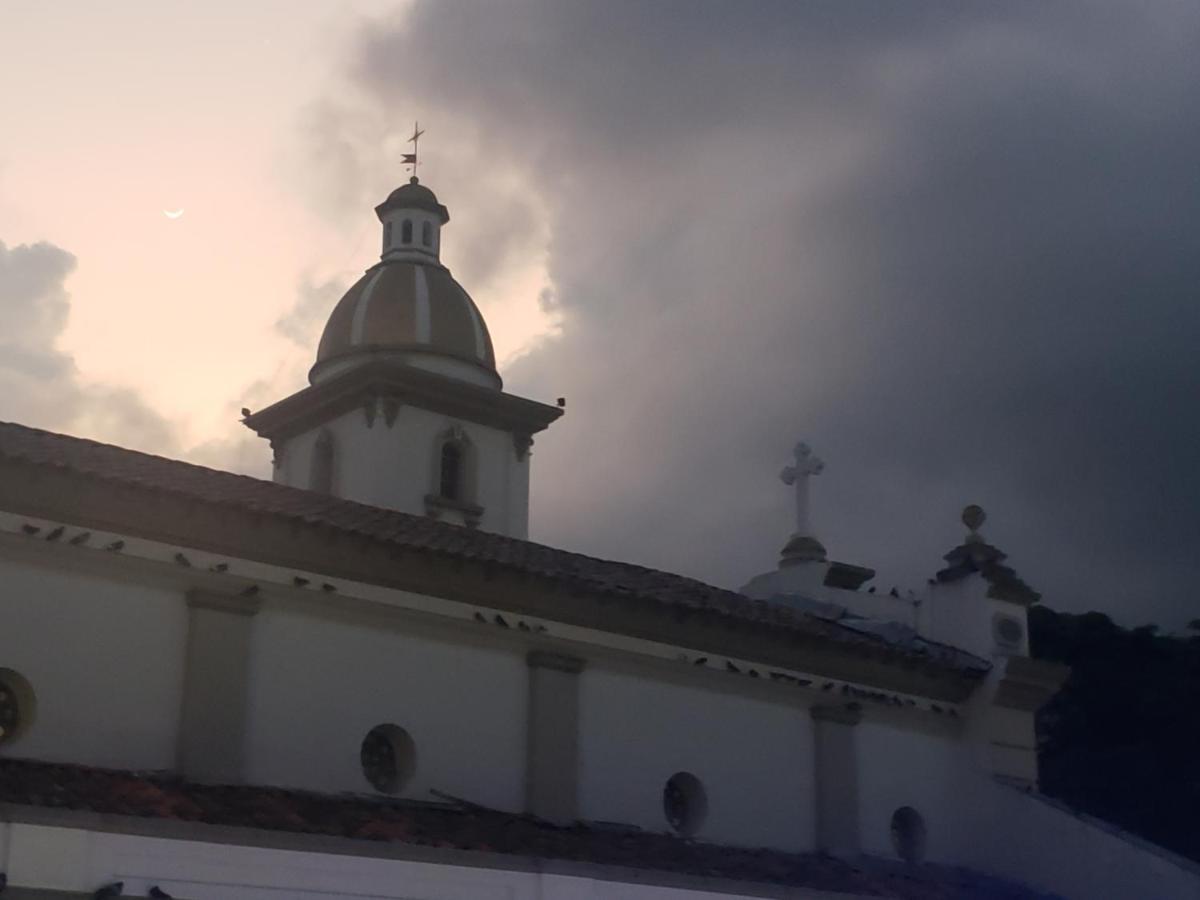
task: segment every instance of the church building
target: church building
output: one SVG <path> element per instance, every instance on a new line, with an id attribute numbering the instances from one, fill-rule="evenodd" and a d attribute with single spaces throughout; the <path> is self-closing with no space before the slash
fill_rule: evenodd
<path id="1" fill-rule="evenodd" d="M 529 480 L 534 451 L 550 453 L 562 406 L 505 393 L 484 316 L 440 259 L 450 211 L 415 176 L 380 203 L 381 255 L 331 311 L 305 388 L 243 418 L 274 462 L 271 482 L 13 424 L 0 424 L 0 897 L 173 897 L 188 900 L 325 900 L 329 898 L 500 900 L 901 897 L 1200 897 L 1200 871 L 1193 865 L 1039 795 L 1034 714 L 1060 687 L 1066 670 L 1029 657 L 1026 610 L 1040 598 L 987 540 L 984 510 L 967 506 L 958 539 L 917 592 L 875 590 L 872 569 L 831 558 L 810 515 L 809 491 L 824 464 L 802 443 L 782 472 L 797 514 L 774 571 L 750 574 L 740 591 L 530 541 Z"/>

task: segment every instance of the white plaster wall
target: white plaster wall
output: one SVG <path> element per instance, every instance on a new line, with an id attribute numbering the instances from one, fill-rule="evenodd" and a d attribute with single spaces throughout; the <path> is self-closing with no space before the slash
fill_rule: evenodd
<path id="1" fill-rule="evenodd" d="M 247 754 L 247 780 L 252 783 L 289 786 L 327 792 L 372 792 L 360 769 L 359 752 L 362 739 L 376 724 L 393 723 L 407 729 L 417 748 L 416 774 L 402 796 L 429 800 L 431 787 L 499 809 L 518 811 L 523 807 L 528 685 L 528 669 L 518 653 L 448 643 L 384 628 L 327 620 L 268 608 L 260 612 L 254 623 Z"/>
<path id="2" fill-rule="evenodd" d="M 932 585 L 919 609 L 918 630 L 928 638 L 952 644 L 984 658 L 989 658 L 1000 653 L 994 634 L 994 618 L 998 613 L 1020 620 L 1025 636 L 1019 647 L 1019 652 L 1028 653 L 1028 638 L 1027 611 L 1019 605 L 987 597 L 988 584 L 980 575 L 971 575 L 956 581 Z"/>
<path id="3" fill-rule="evenodd" d="M 757 895 L 730 892 L 728 883 L 711 882 L 711 889 L 654 884 L 655 875 L 640 872 L 637 883 L 607 880 L 597 867 L 569 864 L 579 875 L 435 863 L 189 841 L 47 826 L 0 823 L 0 848 L 9 847 L 0 858 L 0 869 L 8 872 L 10 885 L 90 893 L 103 884 L 122 879 L 126 896 L 145 896 L 155 884 L 176 896 L 199 900 L 331 900 L 338 898 L 404 898 L 408 900 L 737 900 Z M 786 896 L 798 898 L 831 898 L 827 892 L 791 889 Z M 855 895 L 837 894 L 845 900 L 854 900 Z"/>
<path id="4" fill-rule="evenodd" d="M 666 781 L 678 771 L 689 771 L 703 782 L 708 796 L 708 816 L 696 839 L 748 846 L 765 846 L 794 851 L 811 850 L 814 844 L 813 735 L 811 719 L 804 709 L 655 680 L 650 677 L 591 667 L 581 673 L 580 732 L 580 812 L 584 819 L 624 822 L 655 831 L 669 831 L 663 812 L 662 793 Z"/>
<path id="5" fill-rule="evenodd" d="M 480 529 L 521 538 L 527 537 L 529 456 L 518 460 L 511 433 L 456 419 L 413 406 L 403 405 L 390 428 L 380 410 L 370 428 L 363 409 L 353 409 L 323 426 L 333 434 L 335 445 L 334 493 L 339 497 L 425 516 L 425 495 L 437 492 L 438 438 L 454 425 L 460 426 L 475 447 L 475 502 L 484 508 Z M 291 439 L 284 448 L 283 464 L 276 474 L 277 481 L 299 487 L 309 488 L 313 449 L 322 429 L 315 429 Z"/>
<path id="6" fill-rule="evenodd" d="M 129 769 L 166 769 L 175 765 L 187 619 L 183 593 L 98 576 L 63 572 L 26 563 L 0 560 L 0 666 L 14 669 L 29 681 L 38 699 L 35 725 L 18 739 L 0 747 L 4 755 Z"/>
<path id="7" fill-rule="evenodd" d="M 964 852 L 964 864 L 1045 887 L 1073 900 L 1091 898 L 1200 898 L 1200 864 L 1187 861 L 1098 823 L 1074 815 L 1038 797 L 999 784 L 985 784 L 976 805 L 978 838 Z"/>
<path id="8" fill-rule="evenodd" d="M 954 736 L 899 728 L 886 724 L 864 721 L 856 727 L 859 794 L 860 833 L 863 852 L 870 855 L 895 858 L 890 832 L 891 818 L 896 809 L 908 805 L 922 814 L 927 830 L 927 857 L 932 861 L 953 863 L 960 861 L 965 847 L 971 841 L 967 835 L 972 804 L 970 789 L 982 776 L 975 767 L 966 742 Z"/>

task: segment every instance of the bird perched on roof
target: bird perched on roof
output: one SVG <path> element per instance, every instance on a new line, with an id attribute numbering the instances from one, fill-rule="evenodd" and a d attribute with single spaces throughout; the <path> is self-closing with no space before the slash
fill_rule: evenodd
<path id="1" fill-rule="evenodd" d="M 215 564 L 211 567 L 211 571 L 218 573 L 223 573 L 229 570 L 229 564 L 223 562 Z"/>
<path id="2" fill-rule="evenodd" d="M 69 539 L 68 543 L 74 546 L 80 546 L 84 544 L 92 537 L 90 532 L 85 531 L 78 534 Z"/>
<path id="3" fill-rule="evenodd" d="M 482 623 L 486 623 L 486 619 L 481 612 L 476 611 L 473 617 L 476 622 Z"/>
<path id="4" fill-rule="evenodd" d="M 66 527 L 60 525 L 48 533 L 45 538 L 48 541 L 55 541 L 62 537 Z"/>
<path id="5" fill-rule="evenodd" d="M 92 896 L 93 900 L 104 900 L 108 898 L 116 897 L 122 894 L 124 886 L 123 882 L 117 881 L 101 887 L 94 892 Z"/>
<path id="6" fill-rule="evenodd" d="M 702 666 L 707 664 L 708 658 L 706 657 L 699 657 L 693 661 L 693 665 Z"/>
<path id="7" fill-rule="evenodd" d="M 737 667 L 730 661 L 727 660 L 725 664 L 727 671 L 740 674 L 741 670 Z"/>
<path id="8" fill-rule="evenodd" d="M 40 527 L 28 523 L 22 524 L 22 531 L 26 534 L 31 536 L 37 534 L 41 530 Z"/>
<path id="9" fill-rule="evenodd" d="M 495 624 L 503 628 L 508 628 L 510 627 L 506 620 L 499 614 L 495 614 L 494 619 Z"/>
<path id="10" fill-rule="evenodd" d="M 248 417 L 252 414 L 249 408 L 244 407 L 240 409 L 243 417 Z"/>
<path id="11" fill-rule="evenodd" d="M 178 564 L 184 567 L 191 567 L 191 561 L 181 552 L 177 552 L 174 556 L 174 561 Z"/>
<path id="12" fill-rule="evenodd" d="M 240 596 L 247 597 L 253 596 L 258 593 L 260 589 L 258 585 L 252 585 L 247 586 L 243 591 L 240 592 Z"/>
<path id="13" fill-rule="evenodd" d="M 897 598 L 900 596 L 897 588 L 893 586 L 890 590 L 889 593 L 890 596 Z"/>
<path id="14" fill-rule="evenodd" d="M 111 552 L 119 552 L 124 549 L 126 543 L 122 540 L 116 540 L 105 547 L 105 549 Z"/>
<path id="15" fill-rule="evenodd" d="M 172 895 L 163 890 L 156 885 L 149 890 L 148 895 L 151 898 L 156 898 L 156 900 L 171 900 Z"/>
<path id="16" fill-rule="evenodd" d="M 305 587 L 310 583 L 309 579 L 299 576 L 293 576 L 293 584 L 297 587 Z"/>
<path id="17" fill-rule="evenodd" d="M 322 590 L 328 593 L 332 592 L 336 592 L 337 589 L 335 585 L 328 583 L 324 583 L 320 586 Z"/>

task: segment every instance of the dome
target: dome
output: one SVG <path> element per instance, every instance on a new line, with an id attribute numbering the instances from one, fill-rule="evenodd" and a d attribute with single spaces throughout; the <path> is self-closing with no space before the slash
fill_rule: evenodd
<path id="1" fill-rule="evenodd" d="M 369 269 L 347 292 L 334 309 L 321 337 L 316 362 L 309 375 L 312 382 L 356 363 L 383 358 L 417 366 L 499 388 L 492 342 L 485 323 L 473 300 L 442 265 L 404 259 L 383 260 Z"/>
<path id="2" fill-rule="evenodd" d="M 385 201 L 376 208 L 377 214 L 382 218 L 385 213 L 393 209 L 421 209 L 438 215 L 444 225 L 449 219 L 448 209 L 438 201 L 433 191 L 418 182 L 414 175 L 408 183 L 392 191 Z"/>

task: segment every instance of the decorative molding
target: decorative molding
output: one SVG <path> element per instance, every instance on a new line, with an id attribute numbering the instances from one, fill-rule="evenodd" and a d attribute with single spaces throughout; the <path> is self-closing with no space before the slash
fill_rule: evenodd
<path id="1" fill-rule="evenodd" d="M 534 441 L 532 434 L 521 432 L 514 432 L 513 437 L 514 447 L 518 461 L 524 461 L 529 454 Z"/>
<path id="2" fill-rule="evenodd" d="M 270 439 L 287 438 L 312 429 L 362 404 L 365 396 L 393 396 L 398 402 L 499 429 L 533 434 L 546 428 L 563 414 L 559 408 L 411 366 L 379 361 L 359 365 L 325 381 L 312 385 L 244 419 L 244 424 L 260 436 Z"/>
<path id="3" fill-rule="evenodd" d="M 585 668 L 585 661 L 580 658 L 555 652 L 540 650 L 532 650 L 526 656 L 527 665 L 531 668 L 546 668 L 570 674 L 578 674 Z"/>
<path id="4" fill-rule="evenodd" d="M 1065 665 L 1023 656 L 1010 656 L 1007 661 L 1003 677 L 999 682 L 993 699 L 996 706 L 1030 712 L 1034 712 L 1047 702 L 1061 687 L 1070 673 L 1070 668 Z"/>
<path id="5" fill-rule="evenodd" d="M 432 494 L 427 494 L 424 498 L 426 514 L 435 520 L 440 519 L 442 513 L 449 511 L 457 512 L 463 516 L 468 527 L 477 527 L 484 512 L 484 507 L 471 503 L 458 501 Z"/>
<path id="6" fill-rule="evenodd" d="M 229 595 L 201 590 L 192 590 L 187 593 L 186 597 L 187 607 L 195 609 L 206 609 L 240 615 L 253 616 L 261 610 L 262 602 L 258 596 L 248 597 L 237 595 Z"/>
<path id="7" fill-rule="evenodd" d="M 810 708 L 810 715 L 814 721 L 823 722 L 830 722 L 852 726 L 857 725 L 862 721 L 863 714 L 861 705 L 856 702 L 844 705 L 818 705 Z"/>

